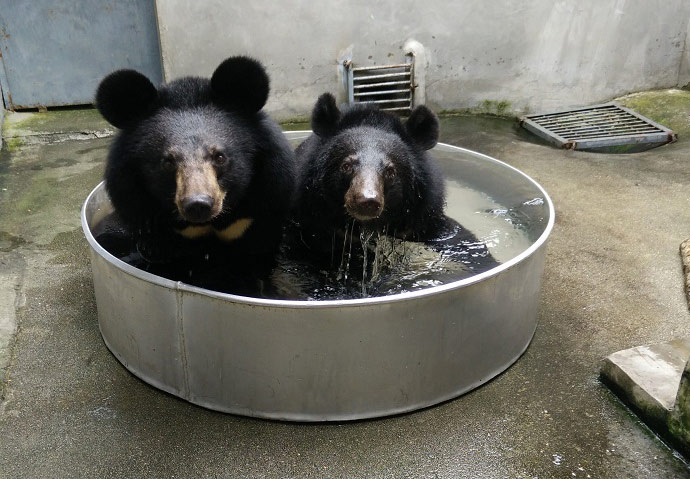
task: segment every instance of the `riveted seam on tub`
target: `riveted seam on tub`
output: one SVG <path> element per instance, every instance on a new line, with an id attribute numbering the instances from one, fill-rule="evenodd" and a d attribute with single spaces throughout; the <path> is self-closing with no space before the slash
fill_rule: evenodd
<path id="1" fill-rule="evenodd" d="M 186 345 L 184 327 L 184 309 L 183 307 L 184 291 L 180 286 L 184 283 L 178 281 L 175 286 L 176 302 L 176 320 L 178 323 L 178 329 L 181 365 L 183 376 L 183 396 L 186 400 L 190 398 L 189 376 Z"/>

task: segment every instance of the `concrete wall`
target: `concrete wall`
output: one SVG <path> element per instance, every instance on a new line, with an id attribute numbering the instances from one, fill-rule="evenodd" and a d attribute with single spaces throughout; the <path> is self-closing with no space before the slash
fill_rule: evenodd
<path id="1" fill-rule="evenodd" d="M 343 1 L 323 0 L 229 2 L 225 0 L 156 0 L 165 78 L 170 79 L 189 74 L 209 75 L 222 59 L 233 54 L 249 54 L 265 62 L 272 80 L 272 91 L 267 110 L 282 119 L 307 115 L 316 97 L 323 92 L 340 90 L 336 64 L 343 51 L 351 46 L 356 65 L 385 64 L 403 60 L 402 47 L 408 39 L 415 39 L 426 48 L 426 103 L 436 110 L 504 106 L 512 112 L 538 111 L 596 103 L 633 91 L 671 87 L 690 80 L 690 63 L 685 53 L 690 15 L 689 0 L 534 0 L 527 2 L 512 0 L 434 0 L 422 3 L 416 0 Z"/>
<path id="2" fill-rule="evenodd" d="M 690 21 L 688 23 L 685 42 L 685 46 L 681 61 L 681 63 L 679 71 L 678 86 L 683 87 L 690 87 Z"/>

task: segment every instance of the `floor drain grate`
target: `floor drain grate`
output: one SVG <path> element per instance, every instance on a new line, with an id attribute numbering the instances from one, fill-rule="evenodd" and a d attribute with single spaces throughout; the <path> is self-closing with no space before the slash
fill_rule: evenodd
<path id="1" fill-rule="evenodd" d="M 676 136 L 674 132 L 646 118 L 631 110 L 613 103 L 580 109 L 546 114 L 524 116 L 520 120 L 522 126 L 533 133 L 563 148 L 586 150 L 617 146 L 649 144 L 656 146 L 676 140 Z"/>
<path id="2" fill-rule="evenodd" d="M 354 67 L 351 62 L 347 65 L 347 75 L 348 97 L 349 103 L 366 103 L 377 104 L 382 110 L 406 112 L 411 110 L 413 102 L 414 78 L 413 63 L 409 63 L 364 67 Z"/>

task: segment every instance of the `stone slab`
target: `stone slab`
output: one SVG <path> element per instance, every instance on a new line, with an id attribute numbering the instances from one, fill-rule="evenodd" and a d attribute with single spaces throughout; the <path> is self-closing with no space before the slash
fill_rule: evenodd
<path id="1" fill-rule="evenodd" d="M 689 403 L 687 377 L 683 379 L 690 357 L 690 338 L 683 338 L 664 343 L 636 347 L 614 353 L 604 360 L 601 369 L 601 378 L 650 428 L 686 457 L 690 457 L 690 428 L 687 415 Z M 686 391 L 686 394 L 679 394 L 679 389 Z"/>
<path id="2" fill-rule="evenodd" d="M 88 140 L 109 137 L 115 133 L 115 128 L 108 124 L 96 109 L 77 109 L 56 110 L 48 112 L 17 112 L 7 111 L 2 126 L 2 138 L 12 152 L 21 146 L 55 143 L 73 140 Z"/>
<path id="3" fill-rule="evenodd" d="M 669 411 L 673 408 L 681 377 L 685 364 L 690 356 L 690 338 L 683 338 L 664 343 L 645 346 L 640 346 L 616 352 L 607 357 L 604 361 L 601 372 L 606 381 L 612 383 L 625 394 L 625 398 L 634 406 L 643 410 L 651 408 Z M 663 411 L 659 410 L 659 415 L 665 415 Z"/>

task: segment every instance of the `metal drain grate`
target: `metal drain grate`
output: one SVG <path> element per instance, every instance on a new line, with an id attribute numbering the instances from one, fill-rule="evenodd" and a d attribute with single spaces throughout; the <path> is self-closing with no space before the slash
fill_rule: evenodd
<path id="1" fill-rule="evenodd" d="M 520 122 L 524 128 L 554 144 L 567 149 L 594 149 L 606 147 L 639 144 L 664 144 L 675 140 L 676 136 L 674 132 L 642 116 L 631 110 L 613 103 L 580 109 L 539 115 L 529 115 L 521 118 Z"/>
<path id="2" fill-rule="evenodd" d="M 346 66 L 347 72 L 348 100 L 350 104 L 357 103 L 366 103 L 377 104 L 382 110 L 393 111 L 409 112 L 413 106 L 414 74 L 414 66 L 413 62 L 400 64 L 365 67 L 354 67 L 350 61 Z"/>

